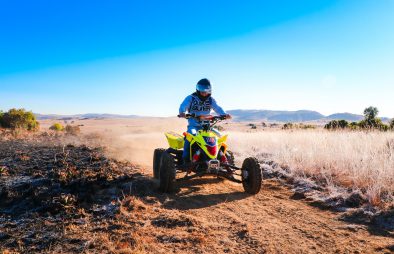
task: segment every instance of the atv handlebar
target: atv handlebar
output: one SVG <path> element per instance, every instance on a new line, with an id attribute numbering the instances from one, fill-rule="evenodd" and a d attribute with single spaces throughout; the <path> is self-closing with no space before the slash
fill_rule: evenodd
<path id="1" fill-rule="evenodd" d="M 208 120 L 212 122 L 219 120 L 225 120 L 229 117 L 226 115 L 215 116 L 211 115 L 205 115 L 197 116 L 194 114 L 185 114 L 185 116 L 178 115 L 178 117 L 183 117 L 187 119 L 193 118 L 199 121 L 206 120 Z"/>

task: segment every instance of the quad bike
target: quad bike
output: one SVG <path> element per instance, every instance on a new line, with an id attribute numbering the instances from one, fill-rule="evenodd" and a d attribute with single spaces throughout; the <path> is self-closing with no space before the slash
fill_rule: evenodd
<path id="1" fill-rule="evenodd" d="M 201 116 L 197 116 L 190 114 L 186 114 L 187 119 L 192 118 L 197 119 L 203 128 L 194 135 L 186 132 L 183 133 L 184 137 L 176 133 L 172 132 L 165 133 L 170 147 L 167 149 L 155 149 L 153 159 L 153 170 L 154 178 L 159 179 L 159 189 L 164 192 L 169 192 L 173 190 L 176 181 L 182 181 L 206 175 L 211 175 L 227 179 L 234 182 L 241 183 L 246 193 L 253 194 L 257 194 L 260 190 L 262 182 L 262 173 L 257 159 L 253 157 L 246 158 L 243 163 L 241 168 L 235 166 L 233 154 L 227 148 L 226 142 L 228 135 L 221 136 L 213 127 L 216 123 L 226 119 L 226 116 L 215 116 L 209 115 Z M 183 162 L 182 158 L 184 143 L 184 138 L 190 142 L 190 162 Z M 186 173 L 183 177 L 177 179 L 176 174 Z"/>

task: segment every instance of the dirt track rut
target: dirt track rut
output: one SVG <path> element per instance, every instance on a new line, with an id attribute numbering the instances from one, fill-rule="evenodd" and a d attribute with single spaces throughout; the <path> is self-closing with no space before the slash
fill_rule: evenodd
<path id="1" fill-rule="evenodd" d="M 172 240 L 159 242 L 156 251 L 161 252 L 172 251 L 176 252 L 229 253 L 391 253 L 394 249 L 394 239 L 388 235 L 382 235 L 377 231 L 362 225 L 349 224 L 339 220 L 339 213 L 319 209 L 308 204 L 304 201 L 291 199 L 293 192 L 276 180 L 266 180 L 260 193 L 254 196 L 247 195 L 243 191 L 242 186 L 227 181 L 223 181 L 212 178 L 203 178 L 194 180 L 181 184 L 179 192 L 168 195 L 164 194 L 157 196 L 161 200 L 160 213 L 169 220 L 175 220 L 180 216 L 193 222 L 193 227 L 183 226 L 169 227 L 167 231 L 160 232 L 168 235 L 167 239 L 176 239 Z M 199 240 L 190 245 L 191 250 L 185 247 L 189 244 L 184 244 L 179 240 L 189 232 L 200 232 L 196 236 Z"/>

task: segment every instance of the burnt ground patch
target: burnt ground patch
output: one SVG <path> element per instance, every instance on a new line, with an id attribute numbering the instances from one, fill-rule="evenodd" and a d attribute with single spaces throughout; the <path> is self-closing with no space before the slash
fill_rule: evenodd
<path id="1" fill-rule="evenodd" d="M 94 148 L 83 145 L 64 144 L 59 140 L 37 139 L 39 140 L 14 140 L 0 141 L 0 249 L 29 253 L 47 251 L 57 245 L 62 245 L 61 251 L 79 251 L 89 247 L 88 240 L 70 233 L 75 229 L 83 227 L 89 231 L 114 232 L 120 227 L 116 222 L 115 217 L 119 212 L 122 196 L 132 191 L 132 182 L 141 175 L 135 166 L 127 162 L 122 162 L 110 159 L 105 156 L 103 148 Z M 95 249 L 106 251 L 105 246 L 99 246 L 95 243 Z"/>

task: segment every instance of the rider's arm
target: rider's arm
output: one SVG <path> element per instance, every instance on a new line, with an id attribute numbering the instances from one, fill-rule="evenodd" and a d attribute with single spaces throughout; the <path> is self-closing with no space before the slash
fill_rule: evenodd
<path id="1" fill-rule="evenodd" d="M 211 106 L 214 111 L 219 115 L 226 115 L 225 111 L 218 105 L 215 99 L 211 97 L 212 101 L 212 102 Z"/>
<path id="2" fill-rule="evenodd" d="M 179 114 L 180 114 L 184 113 L 189 110 L 192 99 L 191 95 L 187 96 L 181 104 L 179 108 Z"/>

